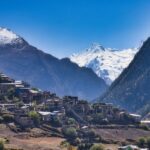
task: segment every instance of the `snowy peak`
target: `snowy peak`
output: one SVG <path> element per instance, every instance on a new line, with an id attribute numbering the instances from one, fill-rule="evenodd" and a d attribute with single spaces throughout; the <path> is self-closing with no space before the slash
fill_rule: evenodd
<path id="1" fill-rule="evenodd" d="M 72 55 L 70 58 L 71 61 L 76 63 L 81 67 L 87 67 L 92 69 L 99 77 L 103 78 L 106 82 L 106 83 L 110 85 L 121 73 L 129 64 L 131 62 L 138 50 L 139 49 L 134 48 L 132 49 L 126 49 L 120 50 L 108 48 L 105 48 L 99 44 L 94 43 L 91 47 L 87 49 L 87 50 L 77 54 Z"/>
<path id="2" fill-rule="evenodd" d="M 18 36 L 10 30 L 6 28 L 1 28 L 0 26 L 0 42 L 5 44 L 10 43 L 14 40 L 18 39 L 20 37 Z"/>
<path id="3" fill-rule="evenodd" d="M 22 46 L 28 43 L 22 38 L 13 32 L 9 29 L 0 27 L 0 46 L 10 45 L 14 45 L 12 46 L 16 45 L 17 47 Z"/>
<path id="4" fill-rule="evenodd" d="M 105 51 L 105 48 L 101 45 L 98 43 L 92 43 L 91 47 L 86 50 L 89 52 L 94 52 Z"/>

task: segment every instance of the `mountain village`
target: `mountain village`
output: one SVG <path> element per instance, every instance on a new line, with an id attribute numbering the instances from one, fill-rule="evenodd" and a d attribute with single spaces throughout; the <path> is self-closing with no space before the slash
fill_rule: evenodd
<path id="1" fill-rule="evenodd" d="M 101 129 L 105 129 L 122 128 L 120 129 L 129 128 L 146 128 L 148 131 L 148 126 L 142 126 L 140 122 L 141 122 L 141 116 L 137 114 L 131 114 L 124 110 L 118 107 L 113 106 L 113 104 L 109 103 L 90 103 L 85 100 L 81 100 L 77 97 L 71 96 L 64 96 L 62 99 L 55 94 L 48 91 L 43 91 L 39 89 L 32 87 L 27 83 L 23 81 L 17 81 L 13 79 L 2 73 L 0 75 L 0 120 L 1 124 L 5 124 L 14 132 L 20 133 L 25 131 L 30 133 L 30 129 L 37 128 L 41 130 L 41 135 L 37 135 L 37 133 L 34 133 L 34 136 L 40 136 L 42 135 L 58 137 L 65 137 L 72 145 L 76 146 L 80 143 L 90 143 L 85 146 L 91 146 L 90 144 L 102 141 L 107 142 L 111 142 L 105 140 L 100 136 L 94 132 L 94 130 Z M 148 121 L 144 120 L 142 123 L 150 125 Z"/>

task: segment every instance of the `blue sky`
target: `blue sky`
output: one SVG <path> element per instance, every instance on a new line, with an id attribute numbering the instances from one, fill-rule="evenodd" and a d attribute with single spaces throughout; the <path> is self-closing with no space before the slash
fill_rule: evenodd
<path id="1" fill-rule="evenodd" d="M 121 48 L 126 48 L 139 46 L 141 40 L 145 40 L 150 34 L 150 0 L 1 0 L 0 5 L 0 26 L 9 28 L 23 37 L 31 44 L 39 48 L 60 58 L 71 55 L 73 53 L 78 52 L 84 49 L 89 47 L 91 43 L 96 42 L 100 43 L 106 47 Z"/>

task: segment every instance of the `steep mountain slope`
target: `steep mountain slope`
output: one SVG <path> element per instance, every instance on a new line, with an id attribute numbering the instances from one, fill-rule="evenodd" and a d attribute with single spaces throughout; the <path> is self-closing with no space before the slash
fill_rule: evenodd
<path id="1" fill-rule="evenodd" d="M 102 46 L 98 44 L 94 43 L 90 48 L 83 52 L 78 54 L 73 54 L 70 58 L 71 61 L 77 63 L 79 66 L 84 67 L 82 66 L 90 68 L 100 77 L 105 80 L 108 85 L 110 85 L 120 74 L 123 70 L 123 69 L 127 67 L 132 60 L 134 56 L 137 52 L 138 51 L 136 48 L 132 49 L 127 49 L 119 50 L 107 48 L 105 48 Z"/>
<path id="2" fill-rule="evenodd" d="M 144 113 L 148 113 L 146 112 L 150 111 L 150 38 L 148 38 L 148 40 L 144 42 L 143 46 L 140 49 L 140 50 L 135 57 L 127 69 L 126 68 L 116 81 L 112 84 L 107 93 L 105 93 L 103 97 L 99 98 L 102 100 L 106 102 L 111 102 L 115 104 L 119 105 L 124 108 L 130 111 Z"/>
<path id="3" fill-rule="evenodd" d="M 68 59 L 64 59 L 60 60 L 50 55 L 45 53 L 30 45 L 22 38 L 9 30 L 4 28 L 0 28 L 0 71 L 5 73 L 15 79 L 20 79 L 28 82 L 32 85 L 40 88 L 44 90 L 49 90 L 56 93 L 60 96 L 67 95 L 75 95 L 81 98 L 92 99 L 98 96 L 99 92 L 103 93 L 107 87 L 104 81 L 97 76 L 92 70 L 82 67 L 82 68 L 77 65 L 73 63 Z"/>

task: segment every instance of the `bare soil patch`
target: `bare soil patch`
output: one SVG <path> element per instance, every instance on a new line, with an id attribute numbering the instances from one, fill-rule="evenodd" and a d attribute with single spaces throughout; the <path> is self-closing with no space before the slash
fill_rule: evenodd
<path id="1" fill-rule="evenodd" d="M 126 129 L 94 129 L 97 134 L 101 136 L 104 140 L 118 142 L 132 141 L 136 141 L 137 140 L 141 137 L 149 137 L 150 135 L 150 131 L 148 131 L 141 129 L 133 128 L 130 128 Z"/>
<path id="2" fill-rule="evenodd" d="M 40 137 L 41 133 L 39 135 L 39 132 L 43 132 L 39 129 L 40 130 L 36 129 L 36 131 L 40 131 L 38 132 L 36 137 L 31 137 L 30 133 L 26 132 L 18 133 L 12 132 L 6 125 L 0 124 L 0 136 L 1 138 L 5 138 L 9 140 L 9 141 L 8 145 L 6 142 L 5 147 L 8 148 L 12 148 L 22 150 L 61 150 L 60 145 L 61 142 L 65 140 L 66 139 L 55 137 Z M 34 134 L 35 136 L 35 133 Z"/>

